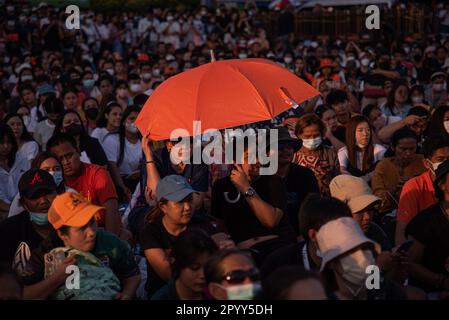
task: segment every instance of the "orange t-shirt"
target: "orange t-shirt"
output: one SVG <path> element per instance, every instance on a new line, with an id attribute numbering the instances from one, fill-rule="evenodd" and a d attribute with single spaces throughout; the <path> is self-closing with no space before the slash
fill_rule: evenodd
<path id="1" fill-rule="evenodd" d="M 117 193 L 112 179 L 106 169 L 100 166 L 96 165 L 83 163 L 82 173 L 78 178 L 71 180 L 65 181 L 65 185 L 76 190 L 90 201 L 94 205 L 102 206 L 108 199 L 117 199 Z M 104 228 L 104 210 L 102 210 L 100 214 L 96 217 L 99 226 Z"/>
<path id="2" fill-rule="evenodd" d="M 437 198 L 435 196 L 435 190 L 430 175 L 430 171 L 426 171 L 426 172 L 406 182 L 403 187 L 400 197 L 397 213 L 397 221 L 408 223 L 421 211 L 438 202 Z"/>

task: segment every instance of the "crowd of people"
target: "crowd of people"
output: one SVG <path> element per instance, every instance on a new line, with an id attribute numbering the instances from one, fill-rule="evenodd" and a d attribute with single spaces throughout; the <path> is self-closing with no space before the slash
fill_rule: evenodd
<path id="1" fill-rule="evenodd" d="M 266 299 L 403 300 L 447 299 L 449 295 L 449 118 L 448 78 L 449 66 L 449 6 L 442 6 L 437 14 L 441 20 L 440 32 L 420 38 L 412 35 L 397 35 L 393 43 L 351 40 L 347 37 L 306 39 L 294 34 L 294 13 L 288 5 L 280 11 L 278 33 L 267 35 L 254 4 L 244 9 L 230 9 L 223 5 L 182 11 L 154 7 L 144 12 L 105 13 L 86 10 L 81 13 L 81 30 L 65 29 L 65 12 L 42 3 L 37 7 L 9 2 L 0 14 L 0 63 L 0 299 L 104 299 L 203 300 Z M 152 141 L 141 135 L 135 121 L 147 100 L 160 84 L 172 76 L 210 62 L 212 49 L 216 59 L 264 58 L 277 62 L 319 90 L 320 94 L 270 120 L 248 126 L 278 129 L 278 171 L 272 175 L 260 175 L 260 164 L 248 160 L 251 147 L 247 143 L 239 165 L 175 163 L 169 155 L 178 141 Z M 67 269 L 74 264 L 80 269 L 81 290 L 66 287 Z M 366 284 L 370 266 L 378 266 L 380 286 L 371 290 Z"/>

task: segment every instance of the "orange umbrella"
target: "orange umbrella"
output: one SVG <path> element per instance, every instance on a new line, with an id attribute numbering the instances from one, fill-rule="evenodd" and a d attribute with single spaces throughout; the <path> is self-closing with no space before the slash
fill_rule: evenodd
<path id="1" fill-rule="evenodd" d="M 271 119 L 286 110 L 320 93 L 317 90 L 286 69 L 269 60 L 261 59 L 235 59 L 212 62 L 174 76 L 163 82 L 152 94 L 145 104 L 137 119 L 136 124 L 143 135 L 155 140 L 169 139 L 172 131 L 179 128 L 187 130 L 190 136 L 200 132 L 194 131 L 193 121 L 201 121 L 201 132 L 210 129 L 223 129 Z"/>

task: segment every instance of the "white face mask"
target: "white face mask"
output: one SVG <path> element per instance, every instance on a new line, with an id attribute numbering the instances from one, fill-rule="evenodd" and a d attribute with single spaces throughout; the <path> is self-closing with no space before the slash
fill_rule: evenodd
<path id="1" fill-rule="evenodd" d="M 440 92 L 446 90 L 446 84 L 444 83 L 437 83 L 432 85 L 434 91 L 436 92 Z"/>
<path id="2" fill-rule="evenodd" d="M 147 81 L 151 79 L 152 75 L 151 73 L 143 73 L 142 76 L 143 80 Z"/>
<path id="3" fill-rule="evenodd" d="M 113 76 L 114 74 L 114 69 L 109 68 L 109 69 L 104 70 L 110 75 Z"/>
<path id="4" fill-rule="evenodd" d="M 322 142 L 322 138 L 320 137 L 312 139 L 304 139 L 302 140 L 303 144 L 304 147 L 310 150 L 314 150 L 318 148 L 321 144 Z"/>
<path id="5" fill-rule="evenodd" d="M 367 249 L 362 250 L 358 250 L 340 259 L 340 263 L 343 270 L 341 275 L 343 279 L 344 279 L 351 284 L 358 286 L 365 286 L 365 281 L 368 275 L 366 272 L 367 267 L 371 265 L 375 265 L 376 262 L 372 251 Z"/>
<path id="6" fill-rule="evenodd" d="M 443 124 L 445 129 L 448 134 L 449 132 L 449 121 L 444 121 Z"/>
<path id="7" fill-rule="evenodd" d="M 442 164 L 442 162 L 435 162 L 437 163 L 429 162 L 432 164 L 432 168 L 434 172 L 436 171 L 440 164 Z"/>
<path id="8" fill-rule="evenodd" d="M 152 74 L 153 72 L 153 76 L 158 77 L 160 74 L 160 70 L 158 69 L 153 69 Z"/>
<path id="9" fill-rule="evenodd" d="M 285 57 L 284 60 L 285 63 L 288 64 L 292 63 L 293 59 L 290 57 Z"/>
<path id="10" fill-rule="evenodd" d="M 241 53 L 238 55 L 240 59 L 246 59 L 248 57 L 246 53 Z"/>
<path id="11" fill-rule="evenodd" d="M 21 80 L 22 82 L 26 81 L 30 81 L 34 79 L 33 78 L 32 75 L 23 75 L 22 77 L 21 75 Z"/>
<path id="12" fill-rule="evenodd" d="M 229 287 L 223 287 L 223 286 L 216 284 L 226 291 L 227 296 L 227 300 L 252 300 L 259 294 L 261 290 L 261 286 L 259 282 L 255 282 L 257 283 L 252 283 L 240 285 L 236 285 Z"/>
<path id="13" fill-rule="evenodd" d="M 411 96 L 412 103 L 416 104 L 424 102 L 423 101 L 423 96 L 413 96 L 412 98 Z"/>
<path id="14" fill-rule="evenodd" d="M 130 86 L 130 90 L 134 92 L 139 92 L 141 89 L 141 85 L 139 84 L 131 84 Z"/>
<path id="15" fill-rule="evenodd" d="M 134 122 L 132 123 L 126 123 L 125 128 L 126 126 L 126 130 L 131 133 L 137 133 L 138 131 L 138 129 L 135 123 Z"/>
<path id="16" fill-rule="evenodd" d="M 60 184 L 63 180 L 63 176 L 62 171 L 51 171 L 53 172 L 49 172 L 52 176 L 57 186 L 61 185 Z"/>
<path id="17" fill-rule="evenodd" d="M 369 65 L 370 61 L 371 60 L 367 58 L 363 58 L 361 61 L 361 65 L 366 67 L 367 66 Z"/>

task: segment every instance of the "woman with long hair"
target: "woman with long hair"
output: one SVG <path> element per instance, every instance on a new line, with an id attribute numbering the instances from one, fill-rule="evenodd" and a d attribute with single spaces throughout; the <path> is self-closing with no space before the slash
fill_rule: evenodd
<path id="1" fill-rule="evenodd" d="M 103 148 L 98 140 L 89 136 L 86 131 L 81 118 L 75 110 L 67 110 L 60 117 L 55 128 L 54 135 L 61 133 L 66 133 L 70 135 L 74 138 L 81 153 L 81 161 L 102 166 L 107 166 L 108 164 L 107 158 Z"/>
<path id="2" fill-rule="evenodd" d="M 140 161 L 142 157 L 142 152 L 140 140 L 140 134 L 138 129 L 134 123 L 139 113 L 140 109 L 134 105 L 126 109 L 120 122 L 120 126 L 117 132 L 109 134 L 103 139 L 103 146 L 109 162 L 113 178 L 119 190 L 123 192 L 122 197 L 129 201 L 140 177 L 139 168 Z"/>
<path id="3" fill-rule="evenodd" d="M 338 151 L 338 157 L 340 165 L 340 169 L 342 173 L 361 177 L 366 181 L 370 181 L 376 163 L 383 158 L 386 150 L 382 145 L 374 144 L 372 140 L 372 129 L 367 118 L 359 115 L 351 118 L 346 127 L 346 146 L 342 148 Z"/>
<path id="4" fill-rule="evenodd" d="M 404 120 L 412 106 L 408 102 L 409 94 L 409 90 L 406 81 L 396 81 L 393 85 L 392 89 L 389 93 L 385 105 L 381 107 L 382 112 L 387 116 L 397 116 Z"/>
<path id="5" fill-rule="evenodd" d="M 104 139 L 108 134 L 112 133 L 117 132 L 120 127 L 122 116 L 122 108 L 120 104 L 115 101 L 109 102 L 101 113 L 97 121 L 97 126 L 91 134 L 92 137 L 98 139 L 99 143 L 103 143 Z"/>
<path id="6" fill-rule="evenodd" d="M 167 282 L 172 276 L 170 265 L 170 257 L 167 252 L 171 250 L 176 239 L 183 231 L 187 230 L 189 224 L 192 216 L 192 196 L 195 191 L 190 186 L 184 177 L 176 175 L 169 175 L 160 180 L 156 190 L 156 204 L 149 213 L 145 216 L 145 224 L 140 233 L 140 240 L 141 246 L 147 260 L 148 276 L 145 288 L 149 298 Z"/>
<path id="7" fill-rule="evenodd" d="M 0 122 L 0 221 L 4 219 L 9 211 L 10 205 L 13 199 L 18 192 L 18 183 L 22 173 L 27 171 L 30 167 L 29 161 L 18 153 L 18 148 L 16 138 L 11 128 L 7 125 Z"/>
<path id="8" fill-rule="evenodd" d="M 441 106 L 436 108 L 431 117 L 428 133 L 428 139 L 437 137 L 442 138 L 449 139 L 449 106 Z"/>
<path id="9" fill-rule="evenodd" d="M 9 114 L 4 118 L 4 123 L 8 125 L 12 130 L 14 134 L 18 148 L 18 153 L 29 161 L 31 162 L 36 156 L 38 153 L 40 148 L 38 143 L 34 140 L 32 136 L 28 131 L 26 127 L 22 118 L 17 114 Z"/>

